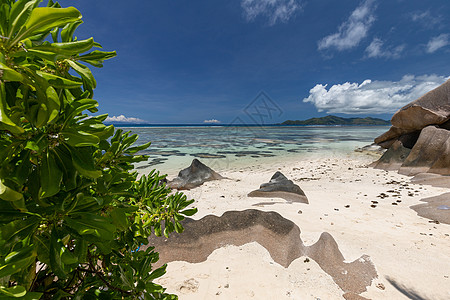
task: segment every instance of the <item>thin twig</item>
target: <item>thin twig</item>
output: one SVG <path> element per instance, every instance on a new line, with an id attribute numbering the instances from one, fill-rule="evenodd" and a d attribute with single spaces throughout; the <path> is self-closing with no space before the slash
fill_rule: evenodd
<path id="1" fill-rule="evenodd" d="M 127 295 L 131 295 L 131 292 L 123 290 L 120 288 L 113 286 L 109 283 L 106 280 L 100 272 L 101 271 L 96 271 L 94 265 L 93 266 L 91 259 L 91 257 L 88 253 L 89 264 L 90 268 L 94 270 L 95 271 L 90 271 L 97 275 L 103 283 L 107 285 L 107 287 L 111 289 Z"/>

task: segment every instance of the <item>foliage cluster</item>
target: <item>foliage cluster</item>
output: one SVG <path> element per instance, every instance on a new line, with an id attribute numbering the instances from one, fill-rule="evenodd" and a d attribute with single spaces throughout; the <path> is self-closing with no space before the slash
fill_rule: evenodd
<path id="1" fill-rule="evenodd" d="M 159 259 L 151 246 L 145 251 L 137 251 L 141 245 L 148 245 L 147 237 L 153 233 L 159 235 L 183 231 L 180 220 L 195 213 L 196 209 L 187 207 L 193 202 L 180 193 L 173 193 L 164 185 L 164 177 L 155 171 L 139 178 L 132 165 L 148 158 L 135 154 L 150 145 L 133 146 L 138 136 L 104 125 L 107 115 L 89 116 L 86 112 L 96 113 L 98 104 L 92 97 L 96 82 L 88 66 L 102 67 L 105 60 L 114 57 L 117 53 L 91 49 L 102 47 L 92 39 L 78 40 L 74 35 L 76 28 L 82 23 L 80 11 L 72 7 L 64 8 L 50 0 L 46 7 L 39 6 L 40 0 L 0 0 L 0 252 L 0 299 L 81 299 L 88 298 L 121 299 L 125 297 L 144 299 L 176 298 L 164 293 L 164 289 L 152 281 L 165 273 L 165 266 L 154 270 L 151 265 Z"/>

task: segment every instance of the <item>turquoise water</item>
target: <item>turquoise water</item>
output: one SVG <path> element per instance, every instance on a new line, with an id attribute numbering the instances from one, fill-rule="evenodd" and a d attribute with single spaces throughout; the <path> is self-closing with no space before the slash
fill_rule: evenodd
<path id="1" fill-rule="evenodd" d="M 318 126 L 314 127 L 302 126 L 232 127 L 198 127 L 178 127 L 127 127 L 122 129 L 139 134 L 138 144 L 143 144 L 151 140 L 152 144 L 149 149 L 139 153 L 151 156 L 149 160 L 136 166 L 139 171 L 144 173 L 154 168 L 169 174 L 188 166 L 193 159 L 197 158 L 208 165 L 218 170 L 225 170 L 246 165 L 258 164 L 273 160 L 288 159 L 295 157 L 301 158 L 314 155 L 341 154 L 351 153 L 357 148 L 373 143 L 373 139 L 389 129 L 385 126 Z"/>

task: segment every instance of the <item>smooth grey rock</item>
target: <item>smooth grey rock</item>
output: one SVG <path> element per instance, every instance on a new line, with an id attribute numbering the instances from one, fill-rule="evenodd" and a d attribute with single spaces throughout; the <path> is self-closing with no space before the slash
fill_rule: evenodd
<path id="1" fill-rule="evenodd" d="M 450 193 L 445 193 L 437 196 L 423 199 L 420 200 L 426 203 L 412 206 L 410 208 L 417 212 L 419 216 L 433 220 L 441 223 L 450 224 L 450 210 L 445 208 L 450 206 Z"/>
<path id="2" fill-rule="evenodd" d="M 302 189 L 284 176 L 281 172 L 277 171 L 272 177 L 270 181 L 266 183 L 261 184 L 260 189 L 253 191 L 248 194 L 248 197 L 282 198 L 286 200 L 295 202 L 308 203 L 308 199 Z"/>
<path id="3" fill-rule="evenodd" d="M 301 239 L 299 226 L 275 212 L 265 212 L 252 209 L 241 211 L 227 211 L 221 216 L 208 215 L 199 220 L 187 219 L 183 220 L 182 224 L 185 230 L 182 234 L 172 234 L 170 238 L 150 236 L 148 245 L 142 246 L 140 250 L 144 250 L 150 246 L 155 246 L 155 250 L 159 253 L 159 261 L 154 265 L 157 267 L 172 261 L 184 261 L 195 263 L 206 261 L 209 255 L 215 250 L 228 245 L 241 246 L 255 241 L 266 249 L 275 262 L 286 268 L 290 266 L 293 261 L 303 256 L 307 256 L 316 261 L 319 266 L 329 275 L 344 292 L 349 292 L 358 294 L 364 292 L 377 276 L 376 268 L 368 256 L 364 255 L 352 262 L 346 262 L 334 238 L 324 231 L 316 243 L 310 246 L 305 246 Z"/>
<path id="4" fill-rule="evenodd" d="M 435 173 L 443 175 L 450 175 L 450 131 L 432 126 L 428 126 L 422 130 L 419 138 L 399 170 L 399 173 L 405 175 L 415 175 L 419 173 L 427 173 L 425 172 Z"/>
<path id="5" fill-rule="evenodd" d="M 439 125 L 449 120 L 450 114 L 450 80 L 447 80 L 446 82 L 412 102 L 402 108 L 394 114 L 391 120 L 392 125 L 396 127 L 411 131 L 420 130 L 429 125 Z"/>
<path id="6" fill-rule="evenodd" d="M 217 173 L 207 166 L 202 163 L 197 159 L 194 159 L 189 167 L 180 171 L 177 177 L 171 181 L 168 182 L 168 186 L 171 188 L 181 190 L 188 190 L 199 186 L 208 181 L 224 179 L 225 178 Z"/>
<path id="7" fill-rule="evenodd" d="M 410 154 L 411 150 L 403 146 L 401 142 L 397 140 L 391 146 L 382 156 L 379 160 L 371 164 L 370 166 L 377 169 L 390 170 L 397 170 L 400 168 L 407 157 Z"/>

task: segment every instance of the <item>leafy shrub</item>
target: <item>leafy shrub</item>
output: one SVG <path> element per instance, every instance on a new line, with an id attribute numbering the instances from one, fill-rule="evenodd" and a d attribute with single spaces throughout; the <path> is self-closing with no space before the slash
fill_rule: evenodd
<path id="1" fill-rule="evenodd" d="M 179 222 L 186 216 L 194 214 L 196 209 L 186 209 L 193 202 L 180 193 L 173 193 L 164 185 L 164 177 L 155 171 L 138 179 L 132 165 L 148 158 L 135 154 L 150 145 L 133 146 L 138 136 L 103 124 L 107 115 L 91 117 L 84 112 L 97 113 L 98 102 L 92 99 L 96 82 L 88 66 L 102 67 L 104 61 L 115 56 L 116 52 L 106 52 L 92 49 L 101 46 L 92 39 L 78 40 L 73 36 L 76 29 L 82 22 L 80 12 L 72 7 L 64 8 L 50 0 L 47 7 L 39 7 L 40 0 L 1 0 L 0 5 L 0 252 L 0 299 L 18 298 L 23 299 L 81 299 L 88 298 L 121 299 L 125 297 L 144 299 L 177 298 L 166 294 L 163 287 L 151 282 L 165 273 L 165 266 L 153 271 L 152 266 L 159 258 L 151 246 L 145 251 L 137 251 L 142 244 L 148 245 L 147 237 L 152 234 L 168 236 L 173 231 L 180 232 L 184 229 Z"/>

